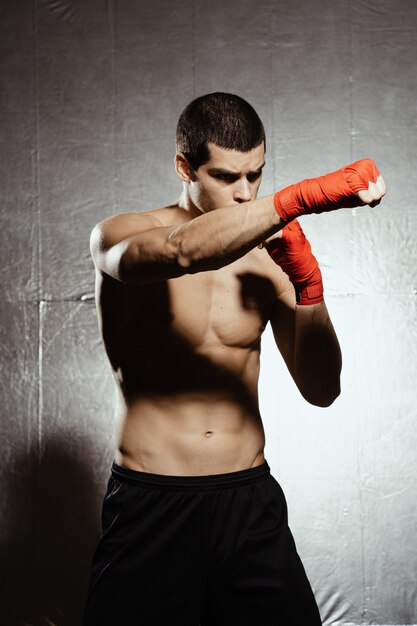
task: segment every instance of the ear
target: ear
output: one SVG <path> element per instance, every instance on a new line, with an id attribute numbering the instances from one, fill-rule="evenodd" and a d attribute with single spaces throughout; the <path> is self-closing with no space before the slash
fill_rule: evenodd
<path id="1" fill-rule="evenodd" d="M 175 169 L 177 174 L 182 181 L 187 183 L 191 181 L 195 180 L 195 177 L 193 169 L 184 155 L 180 153 L 176 153 L 175 158 Z"/>

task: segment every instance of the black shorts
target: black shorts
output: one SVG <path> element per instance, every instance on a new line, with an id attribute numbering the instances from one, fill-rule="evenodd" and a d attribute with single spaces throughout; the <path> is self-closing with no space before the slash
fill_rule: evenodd
<path id="1" fill-rule="evenodd" d="M 83 626 L 320 626 L 321 622 L 317 606 L 287 523 L 287 510 L 284 494 L 266 462 L 259 466 L 237 472 L 200 476 L 168 476 L 135 471 L 113 464 L 102 512 L 103 534 L 94 554 L 89 592 Z"/>

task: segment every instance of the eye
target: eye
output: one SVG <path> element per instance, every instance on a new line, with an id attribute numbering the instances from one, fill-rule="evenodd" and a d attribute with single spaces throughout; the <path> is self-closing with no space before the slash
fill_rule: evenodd
<path id="1" fill-rule="evenodd" d="M 260 169 L 259 171 L 251 173 L 247 175 L 247 180 L 250 182 L 255 182 L 261 176 L 262 172 Z"/>
<path id="2" fill-rule="evenodd" d="M 230 183 L 234 182 L 237 178 L 237 177 L 231 174 L 217 174 L 215 177 L 220 180 Z"/>

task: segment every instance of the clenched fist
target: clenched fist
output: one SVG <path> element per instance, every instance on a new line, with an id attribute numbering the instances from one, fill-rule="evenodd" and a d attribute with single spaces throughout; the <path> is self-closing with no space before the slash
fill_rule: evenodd
<path id="1" fill-rule="evenodd" d="M 274 196 L 274 202 L 276 210 L 280 217 L 287 222 L 303 214 L 320 213 L 334 210 L 340 208 L 350 208 L 367 204 L 377 206 L 386 192 L 386 187 L 384 181 L 372 159 L 366 158 L 355 162 L 334 172 L 312 179 L 307 179 L 278 191 Z"/>

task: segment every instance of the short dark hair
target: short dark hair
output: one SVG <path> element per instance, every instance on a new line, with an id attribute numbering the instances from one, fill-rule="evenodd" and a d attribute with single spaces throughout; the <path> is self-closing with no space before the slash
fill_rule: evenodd
<path id="1" fill-rule="evenodd" d="M 214 92 L 194 99 L 183 111 L 178 121 L 176 132 L 176 150 L 184 155 L 194 170 L 208 161 L 210 157 L 208 145 L 208 141 L 222 148 L 248 152 L 265 141 L 265 133 L 263 125 L 258 115 L 252 106 L 239 96 L 228 93 Z"/>

